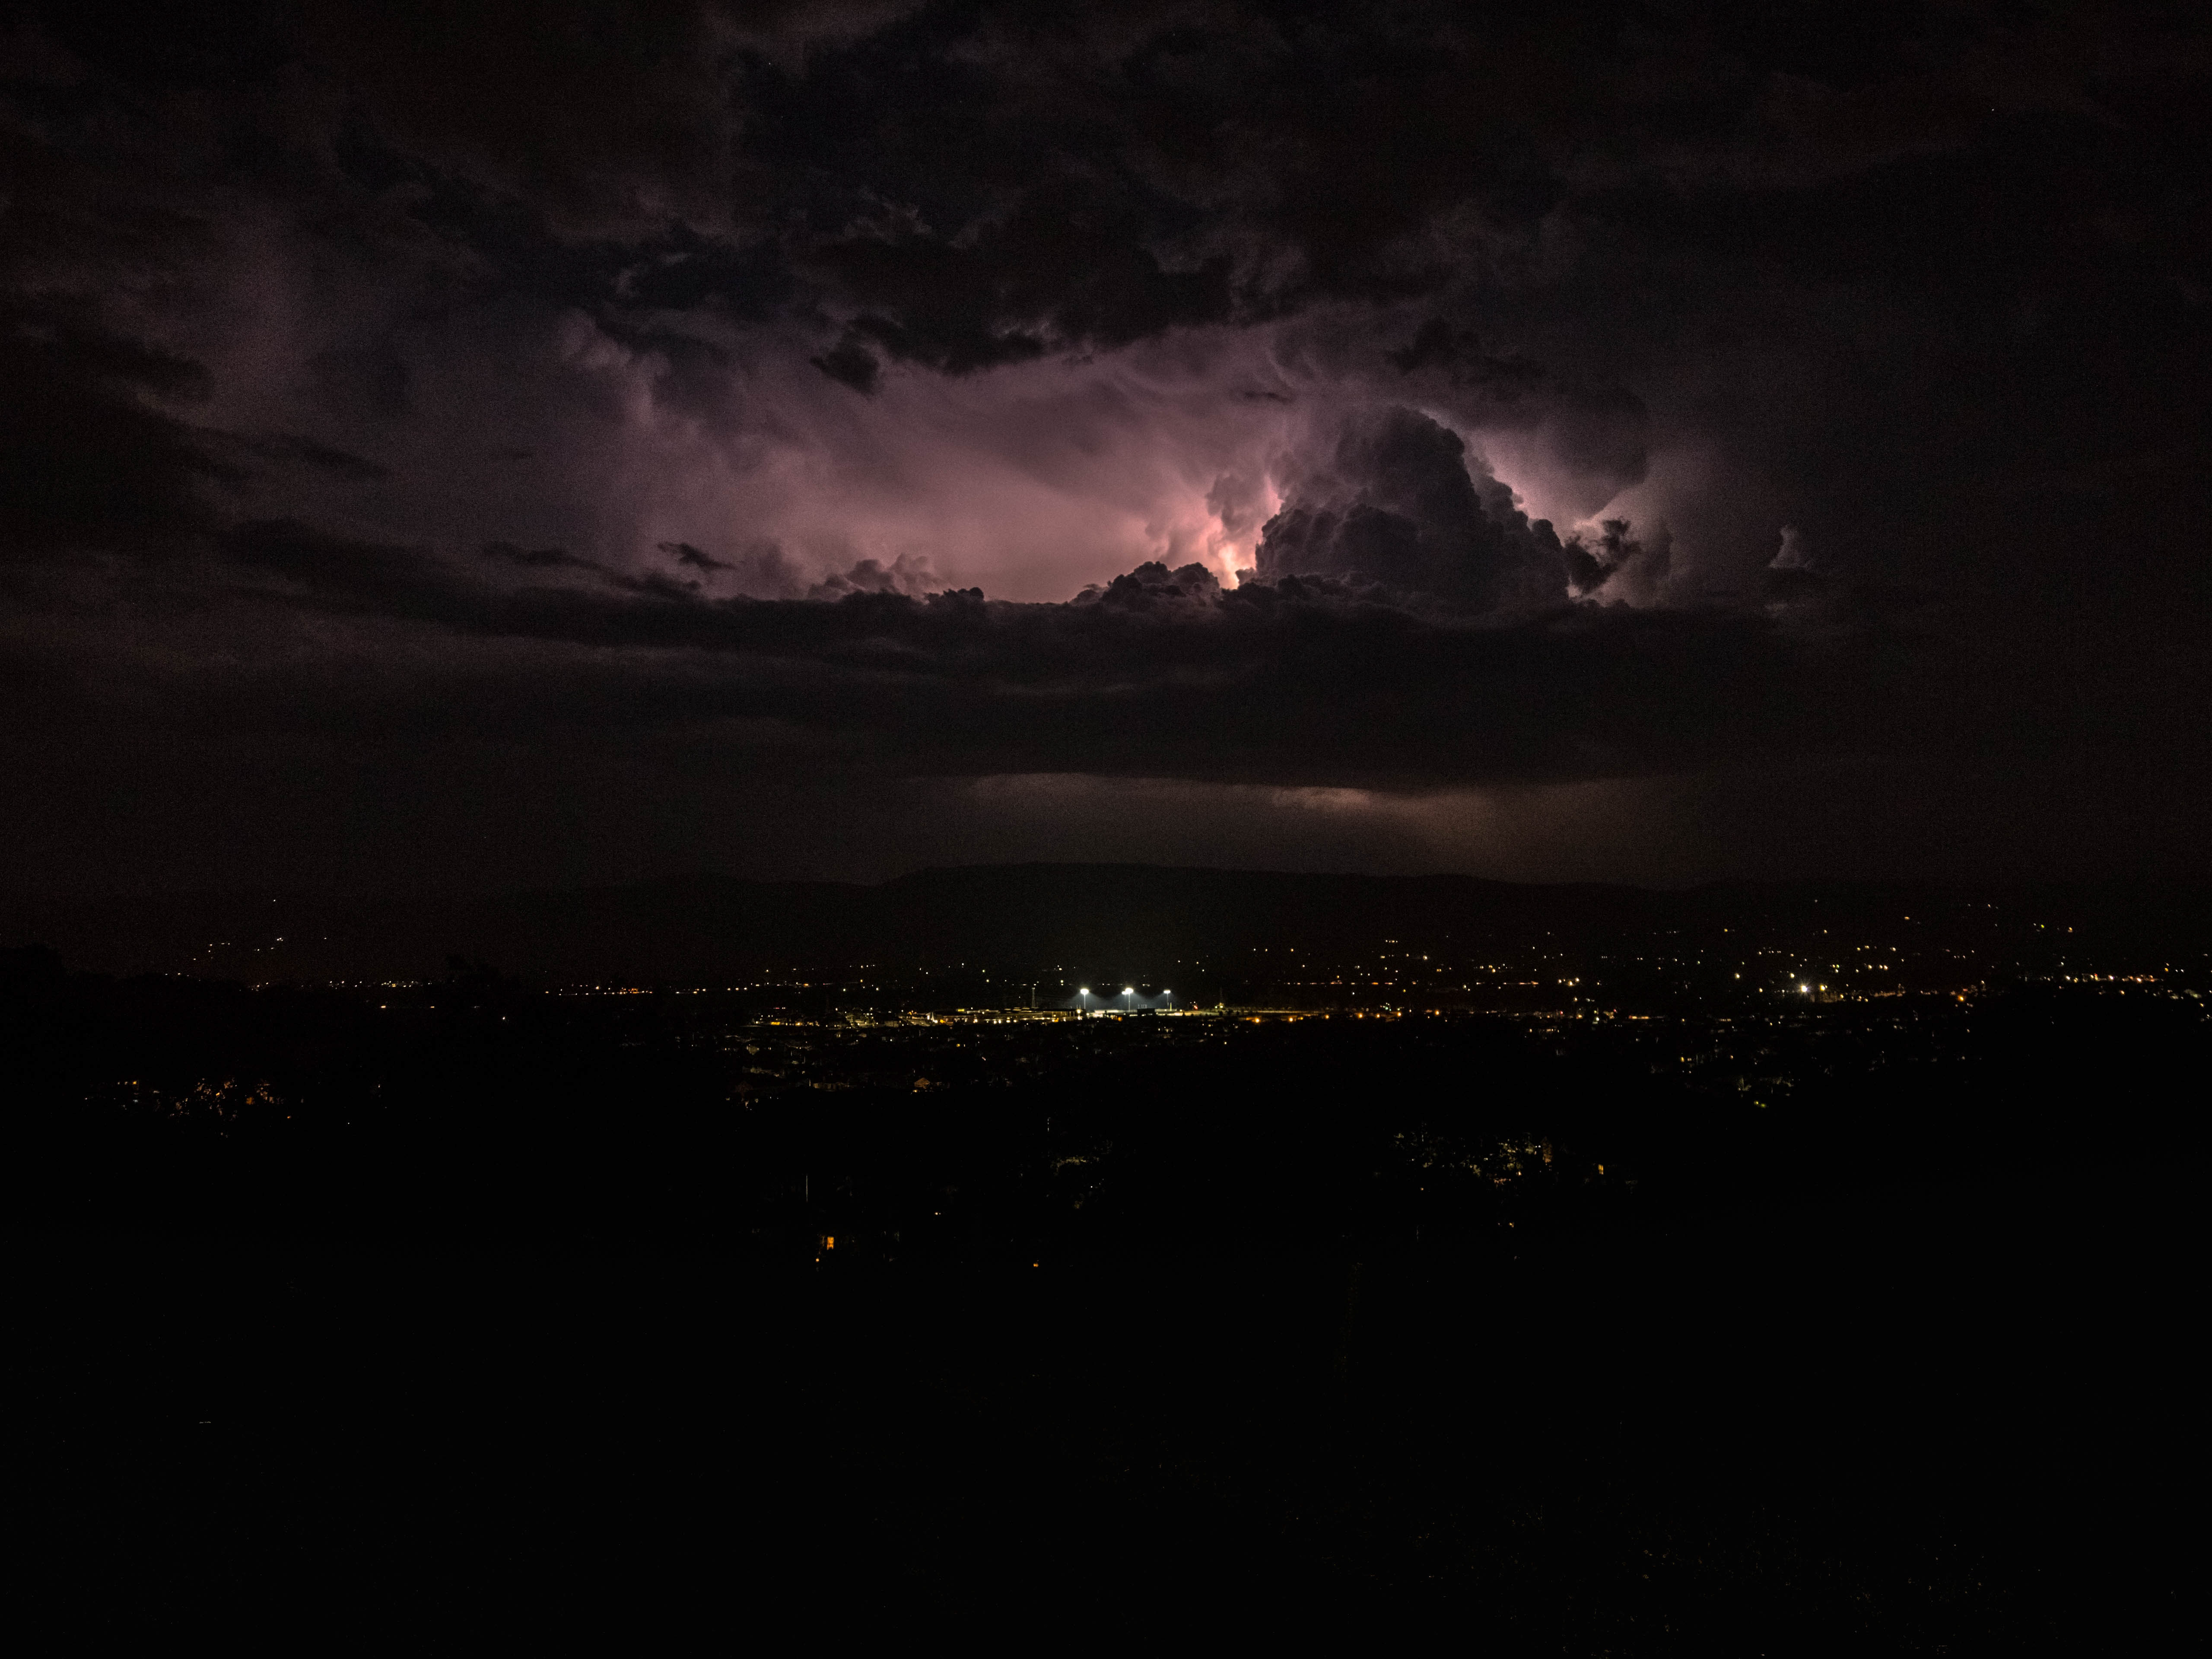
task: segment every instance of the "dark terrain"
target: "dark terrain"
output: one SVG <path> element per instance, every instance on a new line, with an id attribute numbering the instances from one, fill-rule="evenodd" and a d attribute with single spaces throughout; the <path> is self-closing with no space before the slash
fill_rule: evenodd
<path id="1" fill-rule="evenodd" d="M 713 873 L 597 889 L 470 896 L 415 893 L 353 899 L 313 895 L 188 894 L 76 900 L 21 896 L 0 902 L 0 941 L 54 945 L 75 965 L 117 974 L 179 973 L 255 983 L 441 978 L 457 952 L 534 984 L 726 986 L 770 979 L 893 982 L 901 1000 L 935 1006 L 920 976 L 969 969 L 962 994 L 985 1000 L 1042 978 L 1072 994 L 1082 978 L 1161 984 L 1180 971 L 1198 1000 L 1278 995 L 1300 977 L 1285 959 L 1298 952 L 1333 965 L 1425 951 L 1455 964 L 1550 962 L 1549 973 L 1593 972 L 1601 958 L 1744 965 L 1761 946 L 1778 952 L 1766 989 L 1842 940 L 1907 958 L 1912 988 L 1955 989 L 1990 975 L 2204 970 L 2212 934 L 2212 888 L 2140 883 L 2010 884 L 1818 883 L 1719 884 L 1673 891 L 1613 885 L 1527 885 L 1459 876 L 1375 877 L 1109 865 L 1027 864 L 926 870 L 880 884 L 751 881 Z"/>
<path id="2" fill-rule="evenodd" d="M 228 1644 L 368 1653 L 864 1633 L 1021 1643 L 1422 1633 L 1501 1653 L 2133 1652 L 2166 1639 L 2187 1588 L 2184 1317 L 2205 1027 L 2184 970 L 1829 1000 L 1719 990 L 1709 964 L 1641 973 L 1612 1009 L 969 1021 L 805 1006 L 798 989 L 568 996 L 464 961 L 422 984 L 370 989 L 72 974 L 48 952 L 8 955 L 11 1549 L 40 1650 L 105 1650 L 187 1633 Z"/>

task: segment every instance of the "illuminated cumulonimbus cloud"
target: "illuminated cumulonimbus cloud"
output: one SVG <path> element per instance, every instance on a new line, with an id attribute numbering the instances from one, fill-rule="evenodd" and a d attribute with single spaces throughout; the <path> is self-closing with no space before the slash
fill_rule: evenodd
<path id="1" fill-rule="evenodd" d="M 452 80 L 394 65 L 372 11 L 336 7 L 278 46 L 357 101 L 303 141 L 325 176 L 303 190 L 284 174 L 220 185 L 158 165 L 118 185 L 106 210 L 126 240 L 131 214 L 203 225 L 132 273 L 53 259 L 27 275 L 42 294 L 74 289 L 103 327 L 204 369 L 189 422 L 219 456 L 237 514 L 280 516 L 471 556 L 486 544 L 554 548 L 626 574 L 769 598 L 964 585 L 1016 600 L 1062 599 L 1139 563 L 1414 575 L 1461 593 L 1517 588 L 1485 544 L 1541 519 L 1565 537 L 1651 477 L 1656 434 L 1644 401 L 1593 352 L 1550 337 L 1540 359 L 1468 322 L 1484 309 L 1479 281 L 1388 298 L 1397 279 L 1346 262 L 1426 257 L 1498 234 L 1440 217 L 1418 191 L 1364 232 L 1285 219 L 1279 163 L 1229 131 L 1210 173 L 1182 179 L 1128 126 L 1126 181 L 1077 168 L 1050 142 L 988 160 L 972 143 L 928 159 L 905 155 L 899 121 L 973 123 L 935 101 L 884 106 L 883 64 L 983 76 L 1010 131 L 1062 131 L 1072 87 L 1148 46 L 1160 25 L 1051 31 L 1018 48 L 1025 24 L 887 6 L 791 9 L 770 29 L 699 15 L 689 46 L 619 66 L 557 31 L 519 56 L 495 27 L 461 25 L 448 45 Z M 1231 88 L 1246 118 L 1304 128 L 1266 89 L 1283 72 L 1259 18 L 1216 19 L 1203 52 L 1246 71 Z M 1467 477 L 1419 483 L 1407 436 L 1426 421 L 1463 443 Z M 1579 580 L 1536 585 L 1652 603 L 1658 589 L 1578 567 Z M 715 181 L 714 155 L 740 153 L 756 201 Z M 511 96 L 486 101 L 466 65 L 498 62 Z M 1122 128 L 1146 101 L 1131 86 L 1095 118 Z M 1261 559 L 1262 530 L 1287 507 L 1273 557 Z M 850 129 L 851 145 L 823 149 L 824 122 Z"/>
<path id="2" fill-rule="evenodd" d="M 536 434 L 560 459 L 531 472 L 566 501 L 568 540 L 634 568 L 649 568 L 665 544 L 699 548 L 716 561 L 708 591 L 793 598 L 830 579 L 833 593 L 853 566 L 927 570 L 936 581 L 1016 599 L 1056 599 L 1146 562 L 1204 564 L 1226 582 L 1241 572 L 1353 575 L 1459 597 L 1561 597 L 1571 586 L 1553 544 L 1646 474 L 1646 422 L 1632 396 L 1553 391 L 1534 369 L 1505 392 L 1453 379 L 1454 359 L 1386 346 L 1395 319 L 1363 313 L 1270 328 L 1190 330 L 1103 354 L 1042 359 L 957 376 L 893 368 L 858 392 L 775 339 L 738 342 L 714 377 L 684 372 L 669 352 L 620 348 L 580 317 L 568 319 Z M 1519 493 L 1492 468 L 1492 453 L 1511 455 L 1532 483 Z"/>

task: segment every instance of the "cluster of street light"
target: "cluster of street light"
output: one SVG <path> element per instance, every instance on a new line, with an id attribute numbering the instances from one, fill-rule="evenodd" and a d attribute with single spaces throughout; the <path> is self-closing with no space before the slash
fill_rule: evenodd
<path id="1" fill-rule="evenodd" d="M 1135 992 L 1133 987 L 1125 987 L 1120 995 L 1122 1005 L 1122 1012 L 1133 1012 Z M 1079 1010 L 1084 1012 L 1091 1012 L 1090 1004 L 1093 994 L 1088 986 L 1079 989 Z M 1164 988 L 1160 996 L 1172 1010 L 1172 991 Z"/>

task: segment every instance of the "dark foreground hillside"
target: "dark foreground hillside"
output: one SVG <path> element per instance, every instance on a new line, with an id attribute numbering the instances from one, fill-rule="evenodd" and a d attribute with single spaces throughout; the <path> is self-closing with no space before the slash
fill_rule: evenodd
<path id="1" fill-rule="evenodd" d="M 1499 1273 L 1255 1256 L 1019 1270 L 966 1267 L 829 1281 L 696 1252 L 298 1255 L 124 1238 L 52 1240 L 12 1251 L 14 1558 L 45 1652 L 185 1634 L 338 1651 L 471 1652 L 593 1629 L 612 1643 L 688 1626 L 732 1643 L 793 1622 L 818 1632 L 1159 1641 L 1185 1631 L 1442 1629 L 1483 1650 L 1554 1653 L 2124 1651 L 2172 1628 L 2193 1565 L 2170 1517 L 2186 1510 L 2174 1214 L 2166 1179 L 2125 1166 L 2081 1180 L 1946 1186 L 1734 1219 L 1611 1256 L 1520 1264 Z"/>
<path id="2" fill-rule="evenodd" d="M 2139 1652 L 2172 1627 L 2188 1577 L 2184 1356 L 2194 1142 L 2173 1084 L 2205 1057 L 2193 1005 L 2022 996 L 1923 1031 L 1826 1026 L 1759 1042 L 1793 1086 L 1773 1105 L 1653 1065 L 1620 1034 L 1479 1021 L 1051 1024 L 929 1085 L 763 1072 L 756 1039 L 708 1044 L 642 1012 L 611 1025 L 491 981 L 458 982 L 398 1025 L 344 998 L 48 979 L 12 1002 L 9 1283 L 10 1549 L 39 1651 L 104 1650 L 177 1639 L 364 1654 L 878 1636 L 996 1644 L 1431 1638 L 1504 1653 Z"/>

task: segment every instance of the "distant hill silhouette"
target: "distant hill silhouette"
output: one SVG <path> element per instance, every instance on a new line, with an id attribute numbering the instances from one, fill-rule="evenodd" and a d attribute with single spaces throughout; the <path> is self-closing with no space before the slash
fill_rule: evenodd
<path id="1" fill-rule="evenodd" d="M 2075 888 L 1998 889 L 1855 884 L 1726 884 L 1674 891 L 1592 884 L 1528 885 L 1454 875 L 1377 877 L 1138 866 L 1030 864 L 927 869 L 878 884 L 754 881 L 710 873 L 580 890 L 521 892 L 474 899 L 373 900 L 197 895 L 7 906 L 0 943 L 53 945 L 73 968 L 116 973 L 180 972 L 248 980 L 438 978 L 455 956 L 540 981 L 706 984 L 847 971 L 865 963 L 887 974 L 964 963 L 1015 972 L 1109 969 L 1159 981 L 1177 964 L 1292 951 L 1339 957 L 1396 941 L 1402 949 L 1530 948 L 1549 939 L 1570 952 L 1673 938 L 1685 944 L 1738 930 L 1798 935 L 1826 927 L 1893 930 L 1911 916 L 1924 939 L 1954 936 L 1966 947 L 2071 925 L 2087 945 L 2203 951 L 2205 896 Z"/>

